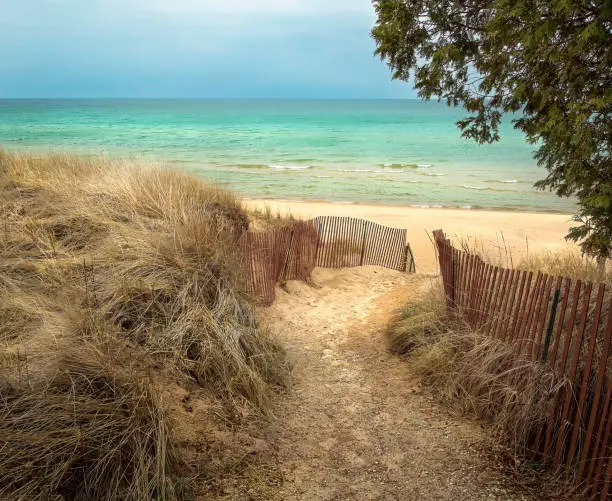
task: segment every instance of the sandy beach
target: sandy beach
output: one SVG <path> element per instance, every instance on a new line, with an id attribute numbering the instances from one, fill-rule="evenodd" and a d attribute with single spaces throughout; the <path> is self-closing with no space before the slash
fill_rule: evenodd
<path id="1" fill-rule="evenodd" d="M 500 252 L 504 241 L 512 250 L 513 258 L 519 258 L 527 252 L 541 252 L 545 250 L 557 250 L 570 245 L 563 239 L 571 225 L 571 214 L 526 213 L 522 212 L 425 208 L 403 206 L 347 204 L 269 200 L 244 200 L 245 205 L 251 209 L 263 209 L 268 206 L 274 211 L 305 219 L 324 215 L 335 216 L 348 216 L 367 219 L 388 226 L 408 229 L 408 239 L 414 254 L 418 271 L 428 273 L 436 271 L 435 253 L 427 232 L 437 229 L 443 229 L 452 239 L 476 239 L 480 246 L 484 244 L 492 252 Z"/>

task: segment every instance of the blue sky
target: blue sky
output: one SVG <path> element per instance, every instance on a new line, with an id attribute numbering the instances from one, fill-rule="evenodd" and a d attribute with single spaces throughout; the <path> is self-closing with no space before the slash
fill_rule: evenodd
<path id="1" fill-rule="evenodd" d="M 410 85 L 390 81 L 390 70 L 377 58 L 373 57 L 374 43 L 368 34 L 376 18 L 369 0 L 0 0 L 0 98 L 37 97 L 142 97 L 301 98 L 410 98 L 416 96 Z"/>

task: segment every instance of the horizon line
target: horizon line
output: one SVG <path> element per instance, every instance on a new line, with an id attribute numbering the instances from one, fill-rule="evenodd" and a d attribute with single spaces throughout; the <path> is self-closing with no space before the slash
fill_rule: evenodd
<path id="1" fill-rule="evenodd" d="M 223 101 L 227 101 L 231 100 L 236 101 L 437 101 L 433 99 L 424 99 L 416 97 L 398 98 L 372 97 L 356 97 L 352 98 L 332 97 L 131 97 L 127 96 L 117 97 L 19 97 L 0 97 L 0 101 L 39 101 L 62 100 L 68 101 L 87 100 L 130 100 L 153 101 L 157 100 L 162 101 L 191 101 L 196 100 Z"/>

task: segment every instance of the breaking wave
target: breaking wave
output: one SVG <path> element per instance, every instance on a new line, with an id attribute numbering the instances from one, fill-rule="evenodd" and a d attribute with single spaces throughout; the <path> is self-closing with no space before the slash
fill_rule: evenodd
<path id="1" fill-rule="evenodd" d="M 269 168 L 277 170 L 303 170 L 312 168 L 312 166 L 308 165 L 268 165 Z"/>

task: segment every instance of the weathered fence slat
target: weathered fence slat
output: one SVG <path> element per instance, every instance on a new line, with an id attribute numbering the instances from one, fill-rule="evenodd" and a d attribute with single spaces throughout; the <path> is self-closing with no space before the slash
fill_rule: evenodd
<path id="1" fill-rule="evenodd" d="M 477 298 L 479 290 L 479 284 L 481 269 L 481 263 L 479 258 L 473 255 L 473 267 L 472 282 L 468 314 L 467 318 L 468 324 L 472 325 L 475 313 L 476 307 Z"/>
<path id="2" fill-rule="evenodd" d="M 556 331 L 554 334 L 554 338 L 551 351 L 548 357 L 549 367 L 554 371 L 555 371 L 558 354 L 558 350 L 561 338 L 561 334 L 562 330 L 570 294 L 571 284 L 571 279 L 567 278 L 564 279 L 560 278 L 557 287 L 560 291 L 564 281 L 565 283 L 565 287 L 561 296 L 560 295 L 561 306 L 560 306 L 558 319 L 556 323 Z"/>
<path id="3" fill-rule="evenodd" d="M 494 266 L 492 275 L 491 282 L 487 291 L 487 297 L 484 305 L 483 306 L 483 312 L 488 312 L 490 309 L 494 298 L 494 294 L 496 289 L 498 285 L 498 273 L 499 275 L 501 270 L 498 266 Z M 485 314 L 483 314 L 484 323 L 483 328 L 486 330 L 491 319 Z"/>
<path id="4" fill-rule="evenodd" d="M 535 310 L 535 306 L 537 302 L 538 296 L 543 278 L 543 274 L 539 272 L 537 274 L 535 283 L 530 291 L 529 299 L 526 314 L 519 331 L 519 337 L 517 345 L 517 354 L 519 355 L 523 352 L 523 348 L 528 342 L 531 325 Z"/>
<path id="5" fill-rule="evenodd" d="M 575 479 L 586 486 L 585 494 L 592 499 L 608 499 L 612 483 L 612 319 L 612 290 L 609 286 L 538 273 L 514 270 L 489 265 L 473 254 L 456 249 L 439 229 L 434 234 L 448 310 L 458 315 L 469 325 L 492 337 L 496 337 L 513 346 L 517 364 L 524 364 L 528 360 L 553 373 L 555 384 L 563 383 L 555 392 L 544 423 L 537 426 L 530 440 L 530 450 L 534 456 L 558 468 L 563 465 L 572 469 Z M 509 382 L 519 390 L 524 383 L 518 371 L 508 371 Z"/>
<path id="6" fill-rule="evenodd" d="M 461 253 L 457 255 L 459 259 L 458 276 L 457 286 L 458 288 L 458 294 L 460 306 L 461 310 L 465 310 L 466 298 L 466 288 L 465 284 L 467 273 L 467 254 Z"/>
<path id="7" fill-rule="evenodd" d="M 591 446 L 595 422 L 598 415 L 599 407 L 602 396 L 602 389 L 604 382 L 606 369 L 610 352 L 612 341 L 612 299 L 608 309 L 608 317 L 599 364 L 594 390 L 593 398 L 593 402 L 586 434 L 585 445 L 580 460 L 578 472 L 578 478 L 581 479 L 589 456 L 589 450 Z M 612 388 L 612 381 L 608 381 L 608 385 Z M 593 336 L 594 340 L 597 337 Z M 597 450 L 597 443 L 595 447 Z"/>
<path id="8" fill-rule="evenodd" d="M 497 302 L 495 307 L 495 311 L 491 328 L 491 334 L 495 337 L 499 337 L 499 326 L 503 313 L 503 309 L 504 301 L 507 300 L 507 289 L 510 276 L 511 273 L 510 270 L 504 270 L 502 283 L 500 287 L 500 293 L 498 294 L 499 298 Z"/>
<path id="9" fill-rule="evenodd" d="M 503 340 L 506 340 L 508 336 L 508 331 L 513 311 L 516 305 L 515 300 L 517 291 L 520 281 L 521 275 L 520 271 L 516 270 L 512 270 L 510 291 L 508 295 L 507 302 L 503 314 L 504 318 L 503 323 L 501 327 L 502 331 L 500 338 Z"/>
<path id="10" fill-rule="evenodd" d="M 298 221 L 284 228 L 268 232 L 245 232 L 238 241 L 238 245 L 242 252 L 247 275 L 245 279 L 246 292 L 254 295 L 261 304 L 270 304 L 274 301 L 276 283 L 280 280 L 308 280 L 315 266 L 336 268 L 358 266 L 368 264 L 387 267 L 396 270 L 414 272 L 414 259 L 409 245 L 406 241 L 407 230 L 385 227 L 369 221 L 347 217 L 326 216 L 316 218 L 310 221 Z"/>
<path id="11" fill-rule="evenodd" d="M 513 345 L 517 344 L 520 334 L 521 327 L 525 317 L 525 314 L 529 298 L 529 294 L 533 278 L 533 272 L 524 272 L 525 278 L 521 292 L 514 320 L 512 326 L 512 336 L 511 341 Z"/>
<path id="12" fill-rule="evenodd" d="M 491 284 L 493 277 L 494 271 L 492 266 L 488 264 L 485 264 L 483 272 L 485 279 L 483 282 L 483 286 L 480 295 L 478 306 L 478 310 L 476 322 L 473 327 L 479 327 L 486 319 L 486 310 L 485 310 L 487 299 L 489 289 L 490 291 Z"/>
<path id="13" fill-rule="evenodd" d="M 574 387 L 580 355 L 589 306 L 590 298 L 592 287 L 592 283 L 587 283 L 583 296 L 583 302 L 580 326 L 575 339 L 574 353 L 572 359 L 572 363 L 568 377 L 569 383 Z M 572 392 L 567 390 L 562 412 L 559 435 L 557 439 L 557 444 L 554 461 L 555 467 L 559 466 L 561 462 L 561 456 L 566 443 L 565 436 L 566 428 L 572 424 L 569 420 L 569 415 L 572 396 Z M 570 443 L 568 447 L 573 447 Z"/>
<path id="14" fill-rule="evenodd" d="M 605 284 L 600 284 L 597 297 L 595 313 L 592 321 L 591 338 L 588 349 L 587 357 L 583 371 L 584 372 L 581 384 L 580 395 L 577 408 L 573 426 L 573 430 L 567 462 L 572 462 L 575 455 L 579 432 L 581 428 L 580 426 L 584 410 L 588 381 L 589 381 L 594 352 L 596 344 L 600 318 L 601 309 L 605 292 Z"/>
<path id="15" fill-rule="evenodd" d="M 540 313 L 538 321 L 536 325 L 534 337 L 535 341 L 531 354 L 532 360 L 538 360 L 541 356 L 541 345 L 546 325 L 546 320 L 548 317 L 551 289 L 556 278 L 548 276 L 547 282 L 544 293 L 541 298 Z"/>
<path id="16" fill-rule="evenodd" d="M 546 288 L 550 280 L 550 276 L 546 274 L 543 274 L 540 286 L 536 293 L 536 297 L 535 306 L 528 325 L 525 341 L 525 348 L 524 352 L 529 359 L 533 359 L 533 353 L 535 344 L 535 340 L 542 315 L 543 305 Z"/>

